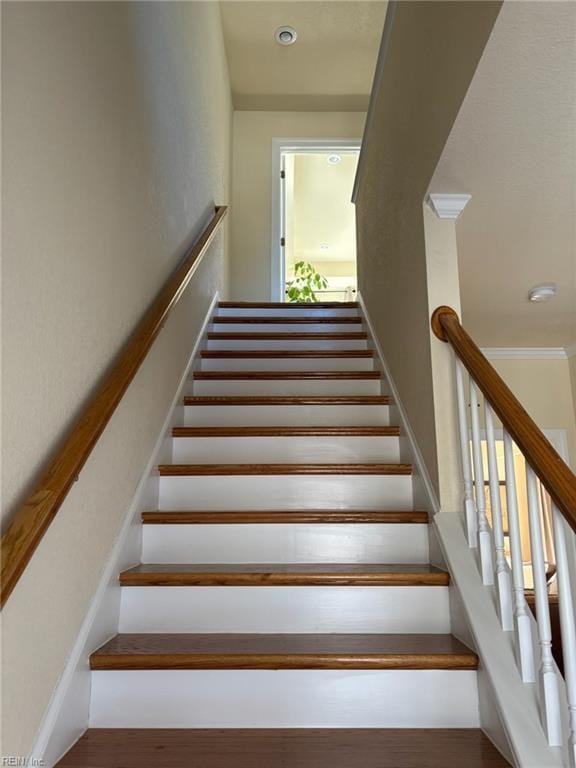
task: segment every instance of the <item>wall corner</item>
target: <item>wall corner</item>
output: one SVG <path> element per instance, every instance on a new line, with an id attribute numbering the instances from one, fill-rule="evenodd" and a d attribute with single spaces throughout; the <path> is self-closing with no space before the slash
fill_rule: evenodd
<path id="1" fill-rule="evenodd" d="M 458 512 L 462 505 L 460 457 L 453 354 L 449 345 L 438 340 L 429 327 L 436 448 L 438 468 L 440 510 L 446 512 Z M 439 218 L 428 205 L 424 203 L 423 210 L 429 316 L 440 305 L 450 306 L 460 315 L 461 311 L 456 230 L 455 218 Z"/>

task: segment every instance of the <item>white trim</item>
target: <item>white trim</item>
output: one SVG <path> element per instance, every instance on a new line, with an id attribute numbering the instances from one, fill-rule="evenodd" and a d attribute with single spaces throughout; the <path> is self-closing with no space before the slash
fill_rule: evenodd
<path id="1" fill-rule="evenodd" d="M 30 760 L 43 760 L 45 765 L 53 765 L 72 745 L 81 734 L 77 729 L 77 725 L 66 722 L 66 709 L 70 710 L 70 701 L 76 702 L 73 706 L 76 722 L 85 721 L 85 727 L 89 726 L 89 690 L 87 696 L 83 695 L 82 688 L 90 685 L 87 659 L 92 650 L 110 637 L 109 631 L 101 626 L 109 623 L 110 614 L 118 611 L 113 604 L 119 597 L 118 573 L 129 549 L 129 532 L 142 510 L 151 478 L 155 478 L 159 455 L 173 425 L 174 415 L 188 383 L 190 370 L 196 358 L 219 299 L 219 295 L 216 291 L 186 365 L 159 436 L 139 482 L 132 502 L 127 511 L 120 530 L 103 570 L 102 576 L 93 597 L 61 677 L 46 710 L 30 755 Z M 85 712 L 78 712 L 78 702 L 85 701 Z"/>
<path id="2" fill-rule="evenodd" d="M 358 191 L 364 174 L 366 159 L 366 152 L 365 147 L 369 131 L 373 118 L 376 94 L 379 92 L 383 76 L 391 35 L 392 28 L 396 10 L 397 0 L 389 0 L 387 9 L 381 42 L 372 85 L 368 110 L 363 133 L 362 144 L 351 200 L 356 203 Z"/>
<path id="3" fill-rule="evenodd" d="M 440 219 L 457 220 L 471 198 L 471 194 L 442 194 L 432 193 L 427 195 L 425 202 L 428 206 L 436 215 Z"/>
<path id="4" fill-rule="evenodd" d="M 489 348 L 481 348 L 482 352 L 487 359 L 497 360 L 498 359 L 521 359 L 525 360 L 540 359 L 567 359 L 570 355 L 567 350 L 561 347 L 491 347 Z M 575 348 L 571 354 L 576 354 L 576 346 Z"/>
<path id="5" fill-rule="evenodd" d="M 271 200 L 271 274 L 270 301 L 283 301 L 284 275 L 283 252 L 280 245 L 281 231 L 281 215 L 282 205 L 280 187 L 281 158 L 283 154 L 306 154 L 318 152 L 334 152 L 350 154 L 359 152 L 362 142 L 358 139 L 272 138 L 272 158 L 271 177 L 272 181 Z"/>
<path id="6" fill-rule="evenodd" d="M 569 346 L 565 347 L 565 353 L 567 358 L 569 359 L 576 356 L 576 343 Z"/>
<path id="7" fill-rule="evenodd" d="M 393 405 L 397 407 L 402 425 L 410 444 L 419 475 L 422 481 L 426 495 L 428 499 L 431 511 L 436 515 L 440 510 L 440 503 L 432 482 L 425 462 L 421 453 L 412 427 L 399 395 L 388 365 L 371 321 L 361 293 L 357 292 L 357 299 L 368 330 L 371 341 L 381 365 L 393 399 Z"/>

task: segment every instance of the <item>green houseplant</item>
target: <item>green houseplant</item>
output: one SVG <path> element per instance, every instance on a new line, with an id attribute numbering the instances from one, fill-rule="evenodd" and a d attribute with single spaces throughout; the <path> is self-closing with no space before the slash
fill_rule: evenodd
<path id="1" fill-rule="evenodd" d="M 328 283 L 326 278 L 316 271 L 316 269 L 312 264 L 302 261 L 300 261 L 294 264 L 294 279 L 287 284 L 287 295 L 290 302 L 314 303 L 318 301 L 315 290 L 327 289 Z"/>

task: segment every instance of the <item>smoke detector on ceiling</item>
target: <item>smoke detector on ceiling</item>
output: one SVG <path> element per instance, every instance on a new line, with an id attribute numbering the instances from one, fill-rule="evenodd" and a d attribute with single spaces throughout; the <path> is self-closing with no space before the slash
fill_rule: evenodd
<path id="1" fill-rule="evenodd" d="M 341 161 L 341 156 L 336 154 L 332 154 L 328 156 L 327 161 L 328 163 L 332 165 L 336 165 L 340 163 Z"/>
<path id="2" fill-rule="evenodd" d="M 287 26 L 282 26 L 277 28 L 275 32 L 275 39 L 278 44 L 286 46 L 293 44 L 296 40 L 298 35 L 296 31 L 293 27 Z"/>
<path id="3" fill-rule="evenodd" d="M 531 302 L 538 303 L 549 301 L 556 295 L 556 284 L 543 284 L 534 287 L 528 292 L 528 297 Z"/>

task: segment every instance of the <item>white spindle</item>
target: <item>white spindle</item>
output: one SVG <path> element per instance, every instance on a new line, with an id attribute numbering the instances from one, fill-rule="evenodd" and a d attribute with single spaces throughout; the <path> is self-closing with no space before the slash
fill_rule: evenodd
<path id="1" fill-rule="evenodd" d="M 470 383 L 471 419 L 472 429 L 472 449 L 474 465 L 474 483 L 476 506 L 478 518 L 478 532 L 482 580 L 485 585 L 490 585 L 494 583 L 494 573 L 492 555 L 492 541 L 491 532 L 486 513 L 484 475 L 479 423 L 479 412 L 478 391 L 475 383 L 471 378 Z"/>
<path id="2" fill-rule="evenodd" d="M 530 614 L 524 592 L 524 583 L 523 566 L 515 471 L 514 464 L 512 439 L 506 430 L 504 431 L 505 475 L 509 536 L 510 541 L 514 598 L 514 611 L 516 642 L 516 652 L 523 682 L 535 682 L 535 677 Z"/>
<path id="3" fill-rule="evenodd" d="M 496 581 L 500 619 L 503 630 L 510 631 L 514 629 L 511 573 L 505 556 L 503 523 L 500 493 L 499 475 L 495 444 L 493 417 L 492 408 L 485 398 L 484 405 L 487 445 L 487 451 L 492 519 L 492 525 L 494 536 Z"/>
<path id="4" fill-rule="evenodd" d="M 540 687 L 540 701 L 543 724 L 550 746 L 561 746 L 563 742 L 558 682 L 552 654 L 552 638 L 544 552 L 536 477 L 531 467 L 526 464 L 526 475 L 532 570 L 533 576 L 540 657 L 539 683 Z"/>
<path id="5" fill-rule="evenodd" d="M 478 546 L 477 527 L 477 515 L 472 486 L 472 474 L 470 452 L 470 440 L 468 424 L 466 401 L 464 389 L 464 372 L 463 365 L 460 360 L 456 357 L 456 383 L 459 423 L 459 430 L 464 492 L 464 503 L 466 519 L 467 538 L 469 546 L 474 548 Z"/>
<path id="6" fill-rule="evenodd" d="M 567 530 L 566 524 L 557 508 L 553 506 L 553 524 L 558 586 L 559 609 L 564 666 L 564 674 L 569 712 L 569 730 L 568 743 L 570 768 L 576 768 L 576 617 L 574 604 L 576 599 L 570 577 L 567 547 L 567 536 L 574 535 Z"/>

